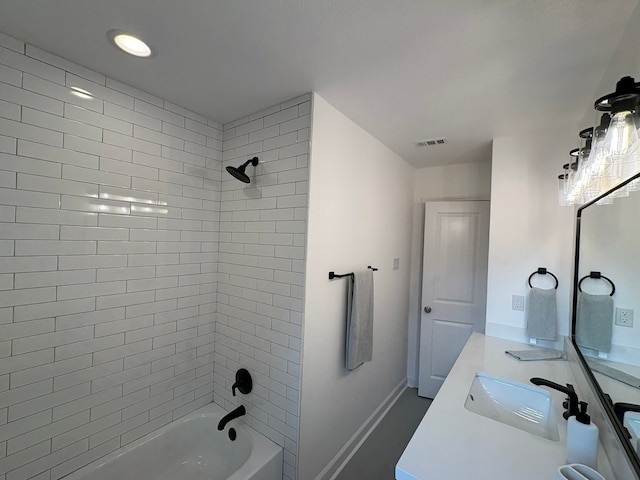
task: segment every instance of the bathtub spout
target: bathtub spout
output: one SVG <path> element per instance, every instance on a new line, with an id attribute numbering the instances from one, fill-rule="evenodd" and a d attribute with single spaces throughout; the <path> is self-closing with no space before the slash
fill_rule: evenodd
<path id="1" fill-rule="evenodd" d="M 234 419 L 246 414 L 246 410 L 244 406 L 245 405 L 241 405 L 223 417 L 218 424 L 218 430 L 221 431 L 223 430 L 227 423 Z"/>

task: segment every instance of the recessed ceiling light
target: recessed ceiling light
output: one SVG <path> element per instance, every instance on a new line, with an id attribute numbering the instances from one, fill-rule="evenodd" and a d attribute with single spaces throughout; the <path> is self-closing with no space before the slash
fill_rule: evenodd
<path id="1" fill-rule="evenodd" d="M 109 39 L 120 49 L 129 54 L 139 57 L 150 57 L 152 54 L 150 47 L 144 42 L 138 38 L 126 32 L 119 30 L 109 30 L 108 35 Z"/>

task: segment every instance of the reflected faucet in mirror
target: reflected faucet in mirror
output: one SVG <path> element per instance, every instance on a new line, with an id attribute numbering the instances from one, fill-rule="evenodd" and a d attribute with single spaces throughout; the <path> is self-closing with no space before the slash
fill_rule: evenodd
<path id="1" fill-rule="evenodd" d="M 630 441 L 633 448 L 639 453 L 640 435 L 640 405 L 621 402 L 613 404 L 614 411 L 618 419 L 623 426 L 625 434 Z"/>
<path id="2" fill-rule="evenodd" d="M 618 402 L 613 404 L 614 411 L 620 422 L 624 422 L 624 416 L 626 412 L 640 412 L 640 405 L 636 404 L 626 403 L 622 402 Z"/>

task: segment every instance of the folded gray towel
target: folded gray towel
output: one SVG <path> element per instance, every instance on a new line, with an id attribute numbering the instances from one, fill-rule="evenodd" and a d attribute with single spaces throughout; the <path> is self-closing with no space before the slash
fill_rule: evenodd
<path id="1" fill-rule="evenodd" d="M 529 298 L 527 324 L 527 337 L 553 341 L 557 340 L 557 322 L 556 293 L 556 289 L 543 289 L 532 287 L 530 291 Z"/>
<path id="2" fill-rule="evenodd" d="M 614 304 L 613 299 L 610 295 L 596 295 L 580 292 L 578 298 L 576 328 L 576 341 L 579 346 L 605 352 L 609 352 L 611 348 Z"/>
<path id="3" fill-rule="evenodd" d="M 520 350 L 510 350 L 504 351 L 507 355 L 521 361 L 534 361 L 557 360 L 566 360 L 566 355 L 561 351 L 553 349 L 541 348 L 536 349 Z"/>
<path id="4" fill-rule="evenodd" d="M 354 273 L 354 277 L 348 281 L 347 307 L 347 325 L 346 366 L 347 370 L 353 370 L 362 364 L 372 359 L 373 336 L 373 270 L 368 270 Z"/>

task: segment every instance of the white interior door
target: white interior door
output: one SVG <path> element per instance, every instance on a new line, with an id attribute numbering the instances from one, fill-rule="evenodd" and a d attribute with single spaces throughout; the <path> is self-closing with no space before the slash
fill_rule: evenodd
<path id="1" fill-rule="evenodd" d="M 486 308 L 487 274 L 489 231 L 489 201 L 484 201 L 459 202 L 429 202 L 425 204 L 424 249 L 420 343 L 419 378 L 419 395 L 431 398 L 435 396 L 469 337 L 473 331 L 484 332 Z"/>

